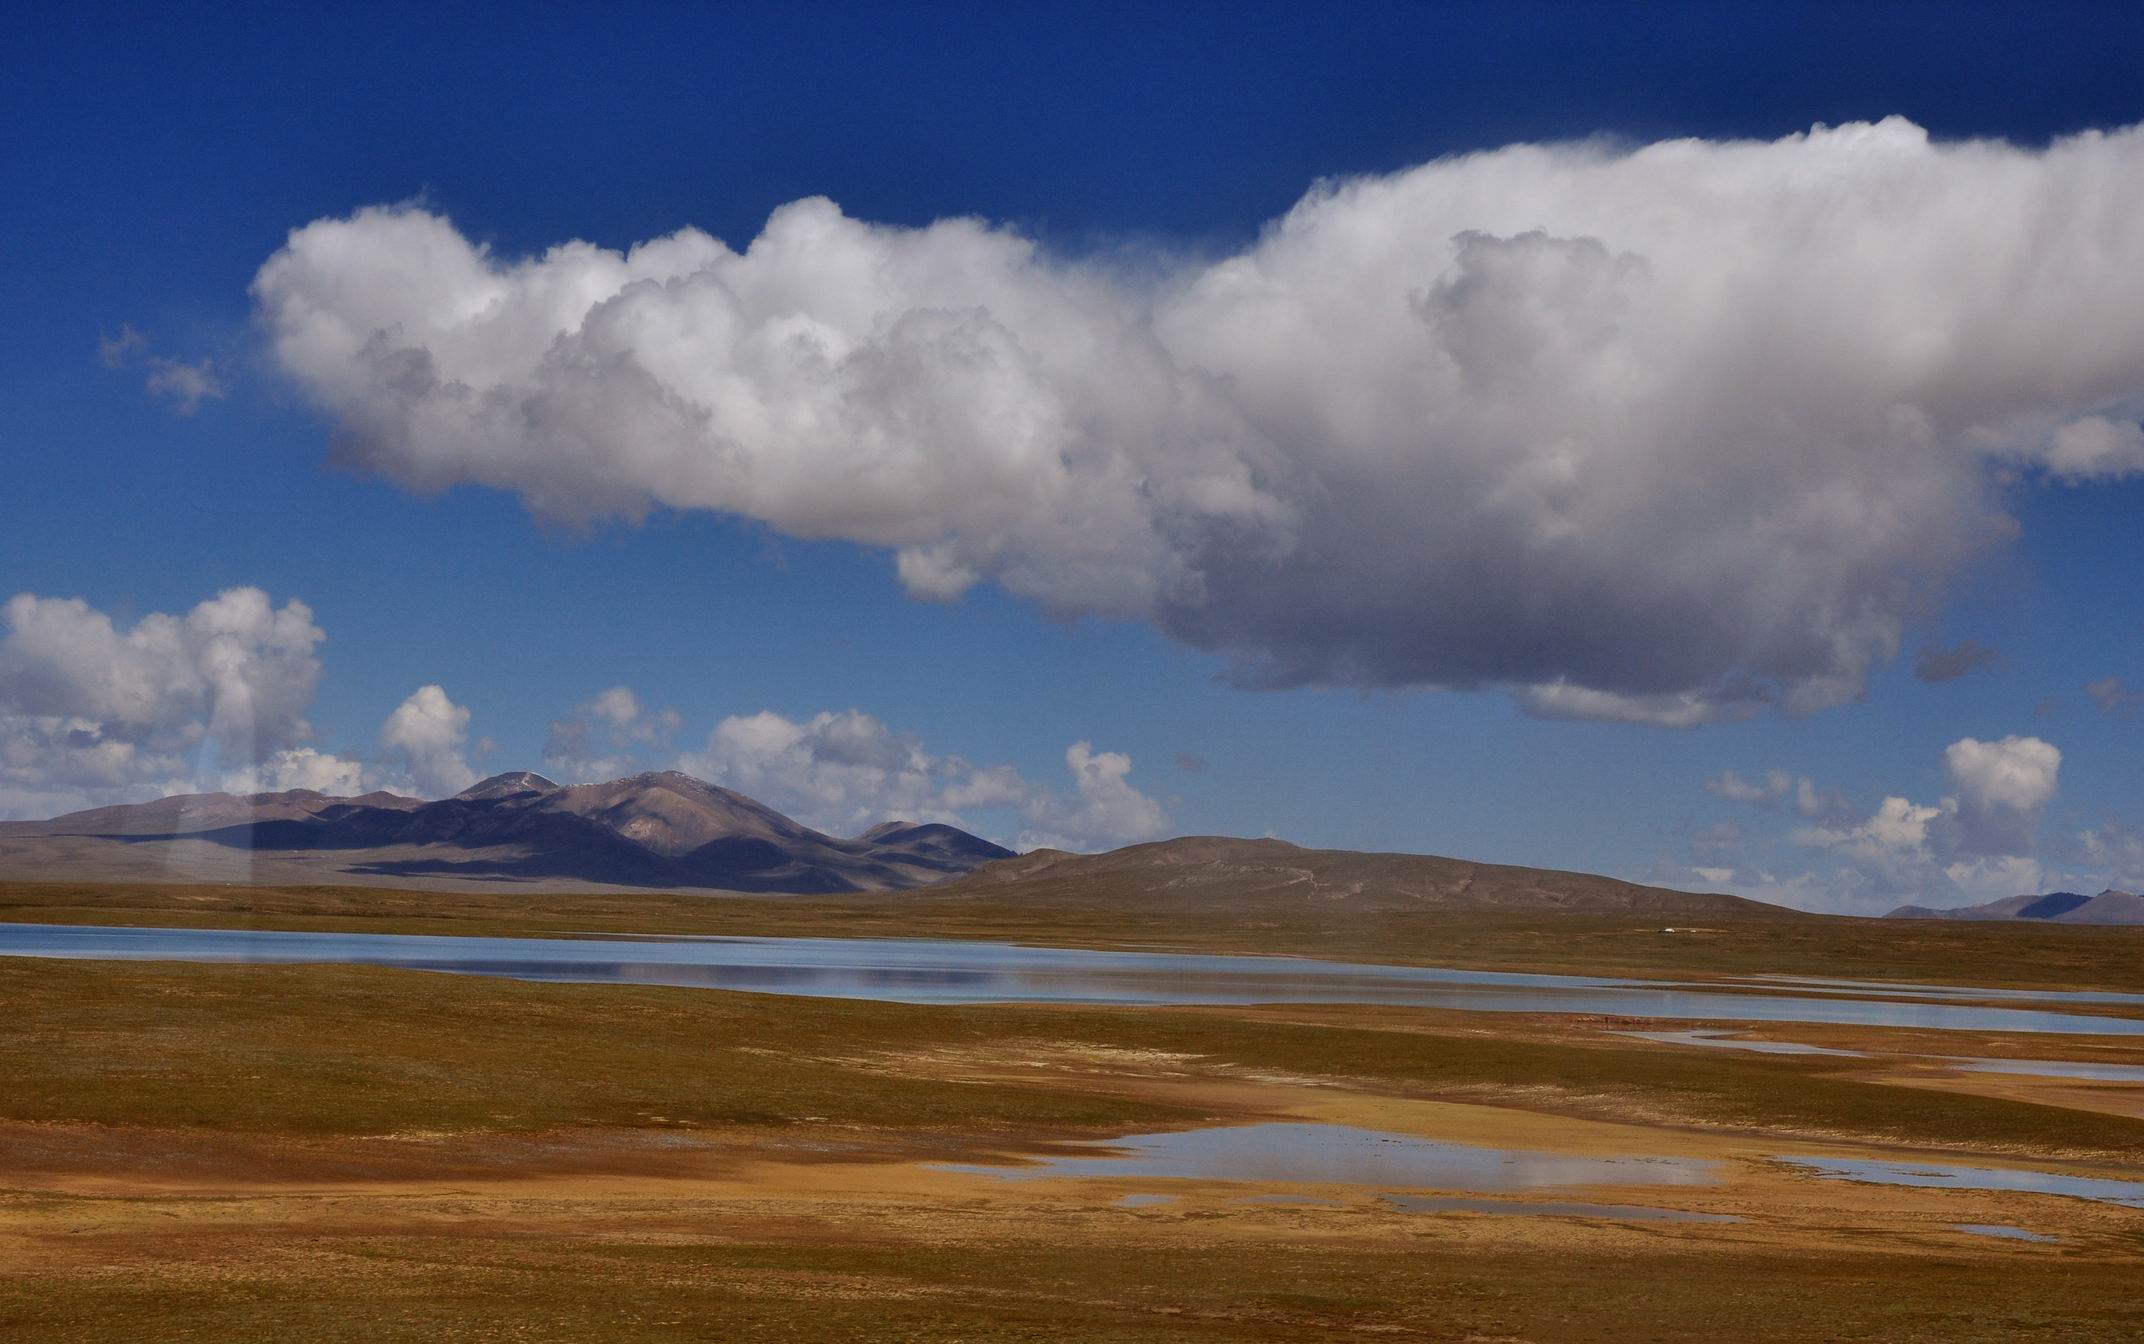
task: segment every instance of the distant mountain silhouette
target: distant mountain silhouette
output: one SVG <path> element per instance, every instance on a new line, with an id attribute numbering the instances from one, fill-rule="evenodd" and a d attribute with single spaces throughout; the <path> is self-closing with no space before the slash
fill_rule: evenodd
<path id="1" fill-rule="evenodd" d="M 431 802 L 384 793 L 341 799 L 306 790 L 248 795 L 189 795 L 70 814 L 50 821 L 0 824 L 6 859 L 34 850 L 36 840 L 118 842 L 128 846 L 200 842 L 280 859 L 279 872 L 295 867 L 318 869 L 317 881 L 335 875 L 556 881 L 793 893 L 895 890 L 939 882 L 1013 853 L 948 825 L 889 822 L 851 840 L 820 833 L 748 797 L 678 772 L 654 772 L 599 784 L 564 786 L 525 770 L 495 775 L 450 798 Z"/>
<path id="2" fill-rule="evenodd" d="M 2071 892 L 2058 892 L 2041 895 L 2025 894 L 1962 907 L 1940 908 L 1908 904 L 1888 912 L 1887 918 L 1967 920 L 1994 920 L 2017 919 L 2076 924 L 2121 925 L 2144 924 L 2144 896 L 2110 888 L 2093 897 Z"/>

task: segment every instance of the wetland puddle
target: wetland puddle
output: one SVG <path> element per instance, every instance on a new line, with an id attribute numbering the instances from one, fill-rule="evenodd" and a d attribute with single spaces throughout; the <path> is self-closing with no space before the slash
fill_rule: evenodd
<path id="1" fill-rule="evenodd" d="M 921 939 L 738 938 L 522 938 L 0 924 L 0 955 L 225 963 L 373 965 L 544 981 L 650 984 L 916 1003 L 1079 1003 L 1116 1005 L 1326 1003 L 1720 1021 L 1821 1023 L 1955 1030 L 2144 1036 L 2144 1019 L 1944 1001 L 1944 996 L 1987 995 L 2015 1002 L 2075 1003 L 2075 994 L 1872 985 L 1869 993 L 1922 995 L 1922 1000 L 1851 996 L 1851 987 L 1837 982 L 1768 981 L 1764 986 L 1699 987 L 1663 981 L 1350 963 L 1302 958 L 1128 952 Z M 2088 1001 L 2115 1002 L 2138 996 L 2109 996 Z"/>
<path id="2" fill-rule="evenodd" d="M 1461 1212 L 1523 1216 L 1588 1217 L 1627 1221 L 1661 1221 L 1732 1224 L 1744 1221 L 1737 1216 L 1641 1206 L 1559 1202 L 1518 1202 L 1450 1197 L 1386 1195 L 1385 1202 L 1404 1212 Z"/>
<path id="3" fill-rule="evenodd" d="M 1014 1181 L 1072 1178 L 1163 1178 L 1279 1184 L 1320 1184 L 1488 1192 L 1599 1185 L 1709 1185 L 1717 1164 L 1693 1159 L 1577 1156 L 1453 1143 L 1337 1125 L 1301 1122 L 1268 1123 L 1133 1135 L 1072 1145 L 1081 1151 L 1041 1157 L 1024 1164 L 933 1164 L 936 1170 Z"/>
<path id="4" fill-rule="evenodd" d="M 2046 1244 L 2056 1243 L 2059 1238 L 2011 1225 L 1983 1224 L 1953 1224 L 1953 1230 L 1977 1236 Z"/>
<path id="5" fill-rule="evenodd" d="M 1902 1055 L 1898 1059 L 1929 1061 L 1960 1072 L 1988 1073 L 2086 1081 L 2119 1082 L 2144 1082 L 2144 1064 L 1995 1057 L 1961 1057 L 1926 1055 Z M 1864 1059 L 1877 1058 L 1868 1053 L 1792 1042 L 1746 1038 L 1719 1028 L 1651 1031 L 1619 1030 L 1610 1034 L 1659 1043 L 1793 1056 L 1822 1056 Z"/>
<path id="6" fill-rule="evenodd" d="M 1619 1031 L 1613 1034 L 1662 1043 L 1728 1049 L 1768 1054 L 1865 1058 L 1860 1052 L 1822 1047 L 1792 1042 L 1750 1039 L 1719 1030 L 1694 1029 L 1675 1031 Z"/>
<path id="7" fill-rule="evenodd" d="M 1938 1058 L 1950 1068 L 1965 1072 L 2007 1074 L 2087 1081 L 2120 1082 L 2144 1082 L 2144 1065 L 2128 1064 L 2000 1058 L 1929 1057 Z"/>
<path id="8" fill-rule="evenodd" d="M 1823 1178 L 1893 1186 L 2060 1195 L 2135 1208 L 2144 1208 L 2144 1182 L 2068 1175 L 2009 1168 L 1783 1155 L 1778 1161 L 1815 1172 Z"/>

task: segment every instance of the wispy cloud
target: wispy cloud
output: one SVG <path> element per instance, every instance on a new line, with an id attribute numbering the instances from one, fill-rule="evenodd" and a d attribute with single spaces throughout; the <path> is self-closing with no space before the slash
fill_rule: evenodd
<path id="1" fill-rule="evenodd" d="M 122 323 L 117 332 L 99 335 L 98 359 L 108 368 L 144 367 L 147 371 L 144 387 L 150 395 L 167 398 L 176 414 L 187 417 L 196 413 L 204 402 L 224 398 L 228 392 L 212 360 L 206 356 L 190 362 L 150 352 L 151 338 L 130 324 Z"/>

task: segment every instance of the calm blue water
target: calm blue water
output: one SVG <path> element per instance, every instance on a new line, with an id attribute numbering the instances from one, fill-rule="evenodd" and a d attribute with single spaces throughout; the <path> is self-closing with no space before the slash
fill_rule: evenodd
<path id="1" fill-rule="evenodd" d="M 755 938 L 566 939 L 103 927 L 0 923 L 0 955 L 228 963 L 331 963 L 373 965 L 531 980 L 649 984 L 919 1003 L 1245 1004 L 1250 1003 L 1340 1003 L 1750 1022 L 1788 1022 L 2118 1036 L 2144 1035 L 2144 1020 L 2027 1008 L 1846 997 L 1833 985 L 1816 992 L 1722 992 L 1644 980 L 1360 964 L 1297 958 L 1174 954 L 1029 947 L 981 942 L 895 939 Z"/>

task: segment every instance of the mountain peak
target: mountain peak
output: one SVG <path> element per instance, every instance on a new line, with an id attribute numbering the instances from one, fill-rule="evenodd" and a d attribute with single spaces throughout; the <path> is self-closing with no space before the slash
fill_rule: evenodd
<path id="1" fill-rule="evenodd" d="M 510 797 L 527 793 L 547 793 L 556 791 L 560 786 L 547 778 L 530 771 L 513 771 L 493 775 L 453 796 L 459 800 L 482 800 Z"/>
<path id="2" fill-rule="evenodd" d="M 702 794 L 727 794 L 729 791 L 700 778 L 677 770 L 659 770 L 643 772 L 609 782 L 609 787 L 658 788 Z"/>

